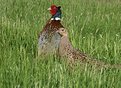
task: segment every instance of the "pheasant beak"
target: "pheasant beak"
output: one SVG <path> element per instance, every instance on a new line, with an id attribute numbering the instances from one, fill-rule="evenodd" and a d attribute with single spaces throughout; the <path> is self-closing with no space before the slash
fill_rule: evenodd
<path id="1" fill-rule="evenodd" d="M 46 9 L 50 11 L 52 9 L 50 8 Z"/>
<path id="2" fill-rule="evenodd" d="M 60 30 L 55 31 L 58 33 L 59 31 Z"/>

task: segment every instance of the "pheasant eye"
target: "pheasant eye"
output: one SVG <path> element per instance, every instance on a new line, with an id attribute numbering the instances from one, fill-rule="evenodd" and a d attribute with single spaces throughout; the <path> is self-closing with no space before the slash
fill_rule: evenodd
<path id="1" fill-rule="evenodd" d="M 64 31 L 64 29 L 61 30 Z"/>

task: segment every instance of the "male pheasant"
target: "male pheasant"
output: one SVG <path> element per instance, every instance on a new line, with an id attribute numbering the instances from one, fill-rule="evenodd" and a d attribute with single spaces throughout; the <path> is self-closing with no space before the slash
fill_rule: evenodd
<path id="1" fill-rule="evenodd" d="M 60 6 L 52 5 L 48 10 L 51 12 L 49 13 L 53 16 L 47 21 L 47 23 L 44 27 L 42 31 L 41 31 L 39 35 L 38 48 L 38 54 L 39 56 L 42 55 L 55 54 L 58 49 L 58 47 L 60 40 L 61 37 L 60 36 L 56 31 L 60 28 L 64 28 L 62 24 L 61 23 L 61 8 Z"/>
<path id="2" fill-rule="evenodd" d="M 115 65 L 107 64 L 105 63 L 96 59 L 93 59 L 89 57 L 85 54 L 74 48 L 69 40 L 68 35 L 68 33 L 66 29 L 64 28 L 60 28 L 60 29 L 56 31 L 56 32 L 60 34 L 61 38 L 59 45 L 59 49 L 58 52 L 60 56 L 60 57 L 65 58 L 67 58 L 69 62 L 73 63 L 72 64 L 76 61 L 81 61 L 81 63 L 87 63 L 93 66 L 99 67 L 103 68 L 101 67 L 108 68 L 116 68 L 121 70 L 121 65 L 119 64 L 113 64 Z"/>

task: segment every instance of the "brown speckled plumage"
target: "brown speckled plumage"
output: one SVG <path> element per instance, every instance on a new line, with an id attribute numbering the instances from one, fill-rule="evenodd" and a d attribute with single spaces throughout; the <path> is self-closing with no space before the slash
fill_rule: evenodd
<path id="1" fill-rule="evenodd" d="M 71 60 L 72 60 L 75 59 L 73 60 L 79 59 L 83 61 L 84 59 L 85 61 L 87 56 L 85 54 L 74 48 L 69 40 L 68 36 L 67 32 L 68 33 L 66 29 L 65 28 L 61 28 L 56 32 L 59 33 L 61 35 L 61 39 L 59 45 L 59 50 L 58 51 L 60 56 L 62 57 L 66 57 L 70 59 Z"/>
<path id="2" fill-rule="evenodd" d="M 63 58 L 65 57 L 70 61 L 68 62 L 74 63 L 76 61 L 81 61 L 81 63 L 87 63 L 93 66 L 94 66 L 101 68 L 99 67 L 103 68 L 101 67 L 106 68 L 114 68 L 121 69 L 121 65 L 119 64 L 120 65 L 117 64 L 113 65 L 105 63 L 102 61 L 88 57 L 87 55 L 74 48 L 69 40 L 68 35 L 68 33 L 65 28 L 60 28 L 57 32 L 61 35 L 61 39 L 59 45 L 59 51 L 58 51 L 60 56 Z"/>
<path id="3" fill-rule="evenodd" d="M 55 32 L 60 28 L 64 28 L 60 21 L 58 20 L 49 20 L 48 22 L 40 33 L 39 36 L 39 46 L 38 53 L 39 55 L 51 53 L 55 53 L 58 47 L 58 46 L 60 39 L 60 35 L 57 33 Z"/>

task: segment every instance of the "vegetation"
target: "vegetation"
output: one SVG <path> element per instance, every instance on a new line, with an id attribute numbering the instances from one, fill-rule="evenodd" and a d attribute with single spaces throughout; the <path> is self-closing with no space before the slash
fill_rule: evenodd
<path id="1" fill-rule="evenodd" d="M 103 69 L 97 70 L 86 65 L 82 67 L 77 65 L 74 69 L 70 69 L 65 61 L 60 61 L 55 57 L 52 56 L 48 57 L 48 60 L 42 60 L 41 61 L 42 57 L 37 57 L 37 52 L 38 34 L 46 23 L 50 16 L 47 8 L 52 4 L 61 5 L 62 7 L 63 17 L 62 24 L 68 29 L 69 33 L 69 37 L 74 47 L 78 48 L 92 57 L 103 61 L 107 63 L 114 64 L 121 64 L 121 0 L 62 0 L 52 0 L 51 2 L 48 0 L 0 0 L 0 88 L 121 88 L 121 70 L 115 69 Z"/>

